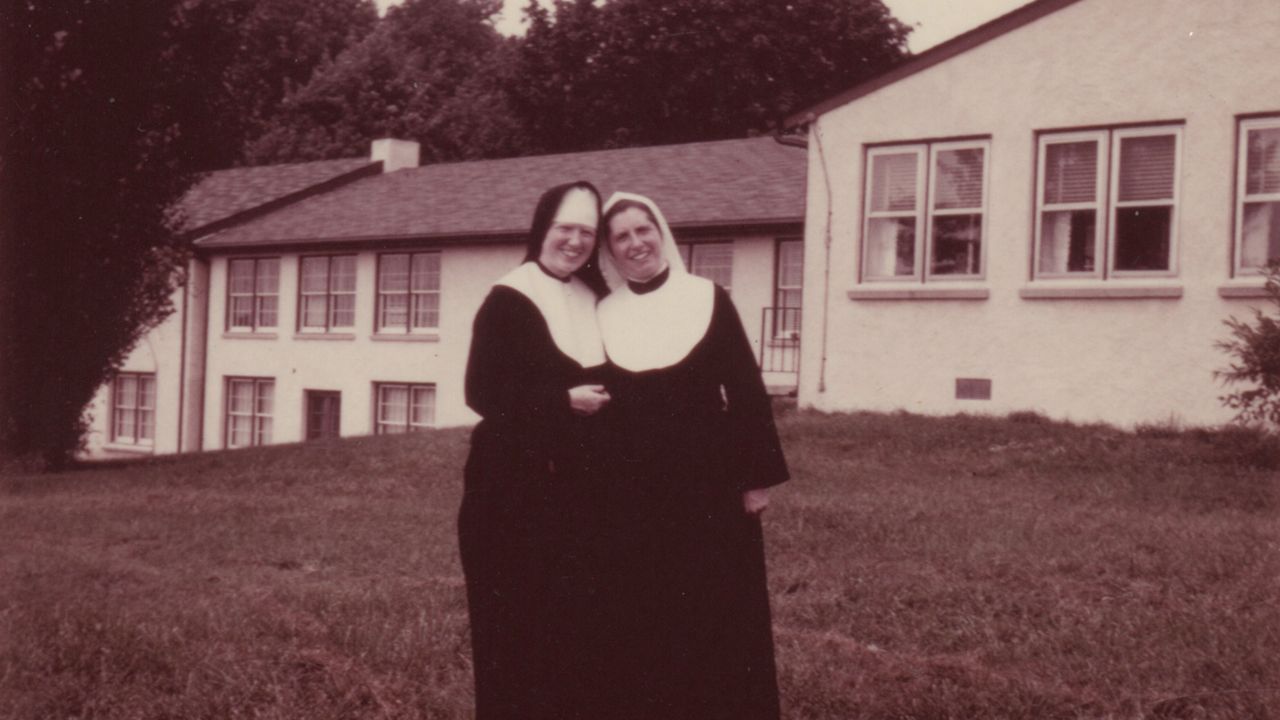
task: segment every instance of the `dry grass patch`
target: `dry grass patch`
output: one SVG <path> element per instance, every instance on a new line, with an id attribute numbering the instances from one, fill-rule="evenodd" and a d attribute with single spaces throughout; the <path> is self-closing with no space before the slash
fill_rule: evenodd
<path id="1" fill-rule="evenodd" d="M 788 718 L 892 719 L 995 718 L 1280 718 L 1280 455 L 1275 440 L 1241 432 L 1165 431 L 1136 433 L 1052 423 L 1032 414 L 1006 420 L 859 414 L 830 416 L 785 410 L 780 423 L 796 480 L 779 490 L 766 520 L 784 709 Z M 423 435 L 217 453 L 0 481 L 0 716 L 16 718 L 469 718 L 470 676 L 465 607 L 454 530 L 467 432 L 451 429 Z"/>

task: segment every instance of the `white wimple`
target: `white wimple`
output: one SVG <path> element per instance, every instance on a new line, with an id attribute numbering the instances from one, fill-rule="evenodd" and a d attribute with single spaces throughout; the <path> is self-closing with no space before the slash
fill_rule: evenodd
<path id="1" fill-rule="evenodd" d="M 561 282 L 549 276 L 531 260 L 515 268 L 494 284 L 512 288 L 529 298 L 538 309 L 546 321 L 556 346 L 567 356 L 586 368 L 598 366 L 606 361 L 596 314 L 596 296 L 587 285 L 576 277 L 571 277 L 568 282 Z"/>

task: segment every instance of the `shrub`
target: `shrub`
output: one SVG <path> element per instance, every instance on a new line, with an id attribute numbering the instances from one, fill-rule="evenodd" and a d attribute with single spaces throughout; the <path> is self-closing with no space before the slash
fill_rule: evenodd
<path id="1" fill-rule="evenodd" d="M 1231 317 L 1224 321 L 1231 332 L 1231 339 L 1217 342 L 1216 346 L 1232 356 L 1232 361 L 1226 370 L 1215 371 L 1215 376 L 1229 386 L 1246 385 L 1244 388 L 1220 397 L 1224 405 L 1236 411 L 1236 421 L 1243 424 L 1254 424 L 1280 428 L 1280 260 L 1272 260 L 1267 266 L 1265 288 L 1269 302 L 1275 306 L 1276 313 L 1272 315 L 1254 307 L 1252 322 Z"/>

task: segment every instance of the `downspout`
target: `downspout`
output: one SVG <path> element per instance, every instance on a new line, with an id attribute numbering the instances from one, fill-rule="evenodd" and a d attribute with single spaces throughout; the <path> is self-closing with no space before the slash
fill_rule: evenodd
<path id="1" fill-rule="evenodd" d="M 819 379 L 817 389 L 819 393 L 826 393 L 826 371 L 828 355 L 827 351 L 830 305 L 829 295 L 831 264 L 833 200 L 830 175 L 824 150 L 820 125 L 816 117 L 811 113 L 805 118 L 811 127 L 823 173 L 823 181 L 826 194 L 826 220 L 824 230 L 824 266 L 823 313 L 821 341 Z"/>
<path id="2" fill-rule="evenodd" d="M 187 355 L 188 314 L 191 273 L 191 260 L 188 260 L 182 283 L 182 297 L 180 333 L 179 373 L 177 429 L 177 444 L 175 453 L 183 453 L 183 431 L 186 419 L 185 408 L 185 391 Z"/>

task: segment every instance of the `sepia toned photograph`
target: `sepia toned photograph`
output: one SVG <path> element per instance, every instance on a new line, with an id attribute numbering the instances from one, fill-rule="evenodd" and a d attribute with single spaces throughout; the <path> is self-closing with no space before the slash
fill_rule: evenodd
<path id="1" fill-rule="evenodd" d="M 1270 0 L 0 0 L 0 719 L 32 720 L 1280 720 L 1280 2 Z"/>

